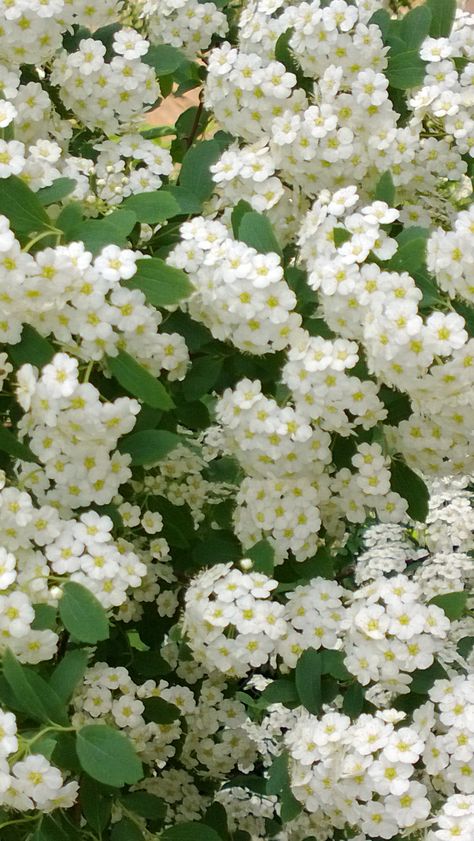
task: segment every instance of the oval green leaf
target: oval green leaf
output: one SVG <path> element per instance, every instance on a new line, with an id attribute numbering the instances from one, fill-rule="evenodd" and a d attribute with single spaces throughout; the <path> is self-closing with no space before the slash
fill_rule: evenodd
<path id="1" fill-rule="evenodd" d="M 127 784 L 131 785 L 139 781 L 143 775 L 142 766 L 129 739 L 123 734 L 106 725 L 88 725 L 80 729 L 76 738 L 76 750 L 82 769 L 92 778 L 109 786 L 120 788 Z"/>
<path id="2" fill-rule="evenodd" d="M 105 610 L 97 599 L 87 588 L 76 582 L 70 581 L 63 585 L 63 595 L 59 602 L 59 614 L 66 629 L 79 641 L 92 644 L 108 638 L 109 634 L 109 625 L 107 615 Z"/>

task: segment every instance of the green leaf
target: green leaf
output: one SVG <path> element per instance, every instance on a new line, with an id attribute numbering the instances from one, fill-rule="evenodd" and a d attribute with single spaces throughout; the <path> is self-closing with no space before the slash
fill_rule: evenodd
<path id="1" fill-rule="evenodd" d="M 118 210 L 104 218 L 97 220 L 86 220 L 69 230 L 67 235 L 68 241 L 82 241 L 86 249 L 97 255 L 106 246 L 113 244 L 123 247 L 127 245 L 127 237 L 137 222 L 137 218 L 134 212 L 126 210 Z"/>
<path id="2" fill-rule="evenodd" d="M 194 289 L 185 272 L 172 266 L 168 266 L 161 258 L 138 259 L 136 274 L 129 280 L 122 284 L 129 288 L 141 290 L 149 303 L 158 308 L 160 307 L 173 306 L 191 295 Z"/>
<path id="3" fill-rule="evenodd" d="M 79 841 L 79 837 L 76 829 L 57 812 L 53 815 L 43 815 L 43 816 L 34 833 L 31 837 L 31 841 Z"/>
<path id="4" fill-rule="evenodd" d="M 188 822 L 184 823 L 180 823 L 165 830 L 160 835 L 160 841 L 222 841 L 219 835 L 214 829 L 203 823 L 199 822 Z"/>
<path id="5" fill-rule="evenodd" d="M 239 228 L 241 221 L 243 217 L 246 213 L 253 212 L 252 207 L 247 201 L 243 200 L 239 200 L 237 204 L 233 209 L 231 215 L 231 222 L 234 238 L 238 239 L 239 232 Z"/>
<path id="6" fill-rule="evenodd" d="M 388 12 L 384 9 L 379 9 L 372 15 L 368 22 L 368 25 L 377 25 L 381 31 L 385 42 L 391 25 L 391 18 Z"/>
<path id="7" fill-rule="evenodd" d="M 181 713 L 177 706 L 160 697 L 154 697 L 143 700 L 143 702 L 145 707 L 144 714 L 145 721 L 151 721 L 160 724 L 170 724 L 177 720 L 180 717 Z"/>
<path id="8" fill-rule="evenodd" d="M 18 699 L 22 709 L 34 718 L 46 722 L 51 722 L 68 727 L 69 721 L 65 707 L 61 699 L 54 690 L 41 676 L 31 669 L 20 664 L 11 651 L 7 649 L 3 657 L 3 671 L 4 677 Z"/>
<path id="9" fill-rule="evenodd" d="M 235 787 L 240 787 L 245 788 L 253 792 L 261 795 L 265 795 L 267 791 L 267 781 L 255 774 L 238 774 L 226 782 L 222 787 L 223 789 L 227 789 Z"/>
<path id="10" fill-rule="evenodd" d="M 238 239 L 262 253 L 268 253 L 273 252 L 281 256 L 282 252 L 279 244 L 276 238 L 269 220 L 263 215 L 254 211 L 243 214 L 239 227 Z"/>
<path id="11" fill-rule="evenodd" d="M 294 681 L 288 678 L 280 678 L 273 681 L 267 685 L 261 694 L 258 703 L 259 707 L 265 709 L 272 704 L 279 703 L 292 705 L 297 705 L 299 701 L 299 697 Z"/>
<path id="12" fill-rule="evenodd" d="M 190 191 L 181 186 L 169 185 L 162 189 L 162 192 L 169 193 L 177 202 L 183 215 L 199 214 L 202 209 L 202 202 Z"/>
<path id="13" fill-rule="evenodd" d="M 65 703 L 69 702 L 72 696 L 76 686 L 83 677 L 87 667 L 88 661 L 88 656 L 87 652 L 81 649 L 75 649 L 67 652 L 54 671 L 50 679 L 49 684 L 53 688 L 60 699 Z"/>
<path id="14" fill-rule="evenodd" d="M 338 680 L 346 680 L 352 676 L 344 664 L 345 653 L 343 651 L 333 650 L 327 650 L 325 649 L 321 651 L 322 659 L 322 673 L 330 675 Z"/>
<path id="15" fill-rule="evenodd" d="M 280 813 L 281 821 L 285 824 L 293 820 L 302 812 L 303 806 L 294 796 L 289 785 L 281 792 L 280 798 L 281 806 Z"/>
<path id="16" fill-rule="evenodd" d="M 26 363 L 35 364 L 39 369 L 49 363 L 54 355 L 55 350 L 48 340 L 39 334 L 33 326 L 24 323 L 20 342 L 14 345 L 8 346 L 8 353 L 13 362 L 19 366 Z"/>
<path id="17" fill-rule="evenodd" d="M 142 766 L 129 739 L 123 734 L 106 725 L 87 725 L 79 730 L 76 739 L 76 750 L 82 769 L 92 778 L 109 786 L 120 788 L 127 784 L 132 785 L 139 781 L 143 775 Z"/>
<path id="18" fill-rule="evenodd" d="M 389 207 L 393 207 L 395 203 L 396 191 L 391 173 L 390 171 L 386 171 L 380 178 L 376 186 L 374 200 L 386 202 Z"/>
<path id="19" fill-rule="evenodd" d="M 300 656 L 297 663 L 295 673 L 295 678 L 296 686 L 301 703 L 308 711 L 314 715 L 318 715 L 321 711 L 322 703 L 321 680 L 322 670 L 322 657 L 321 653 L 312 648 L 308 648 Z"/>
<path id="20" fill-rule="evenodd" d="M 432 16 L 429 32 L 430 36 L 434 38 L 449 37 L 452 29 L 455 18 L 457 5 L 456 0 L 426 0 L 426 4 L 431 12 Z"/>
<path id="21" fill-rule="evenodd" d="M 157 76 L 165 76 L 174 73 L 183 62 L 187 61 L 186 56 L 175 47 L 165 44 L 151 46 L 146 54 L 141 60 L 148 65 L 153 67 Z"/>
<path id="22" fill-rule="evenodd" d="M 352 234 L 344 228 L 338 227 L 333 228 L 333 235 L 334 245 L 338 248 L 346 242 L 352 238 Z"/>
<path id="23" fill-rule="evenodd" d="M 84 586 L 76 582 L 69 581 L 63 585 L 63 595 L 59 602 L 59 614 L 66 629 L 79 641 L 92 644 L 109 637 L 109 625 L 106 612 L 96 597 Z"/>
<path id="24" fill-rule="evenodd" d="M 425 261 L 426 255 L 427 241 L 430 235 L 428 230 L 421 227 L 413 226 L 406 229 L 397 237 L 398 249 L 395 255 L 385 265 L 393 271 L 405 271 L 411 274 L 419 270 Z"/>
<path id="25" fill-rule="evenodd" d="M 97 783 L 86 775 L 82 775 L 80 790 L 80 802 L 82 812 L 88 824 L 95 832 L 102 833 L 108 825 L 110 821 L 112 808 L 112 797 L 108 794 L 104 795 Z"/>
<path id="26" fill-rule="evenodd" d="M 156 378 L 124 351 L 119 351 L 116 357 L 107 357 L 108 367 L 115 378 L 126 391 L 153 408 L 168 410 L 174 407 L 174 403 L 163 385 Z"/>
<path id="27" fill-rule="evenodd" d="M 276 757 L 269 769 L 269 776 L 267 781 L 266 792 L 269 795 L 279 795 L 282 790 L 289 784 L 288 759 L 288 753 L 284 752 Z"/>
<path id="28" fill-rule="evenodd" d="M 167 805 L 165 801 L 157 796 L 144 791 L 130 792 L 121 797 L 121 801 L 127 809 L 149 820 L 157 820 L 162 821 L 165 819 L 167 811 Z"/>
<path id="29" fill-rule="evenodd" d="M 253 562 L 253 571 L 265 574 L 265 575 L 272 576 L 274 571 L 274 549 L 267 540 L 263 539 L 258 542 L 245 552 L 246 557 L 250 558 Z"/>
<path id="30" fill-rule="evenodd" d="M 79 202 L 69 201 L 61 211 L 55 222 L 55 226 L 64 233 L 67 241 L 70 241 L 70 232 L 74 230 L 81 223 L 83 216 L 83 210 L 81 205 Z"/>
<path id="31" fill-rule="evenodd" d="M 0 192 L 0 213 L 8 218 L 15 234 L 22 236 L 51 227 L 51 223 L 47 214 L 35 193 L 17 176 L 12 175 L 2 180 Z"/>
<path id="32" fill-rule="evenodd" d="M 144 835 L 135 823 L 127 817 L 124 817 L 118 822 L 114 824 L 111 833 L 111 841 L 144 841 Z"/>
<path id="33" fill-rule="evenodd" d="M 225 361 L 221 358 L 213 358 L 209 356 L 204 356 L 195 360 L 182 384 L 183 394 L 187 401 L 194 401 L 199 399 L 212 391 L 212 388 L 219 378 Z"/>
<path id="34" fill-rule="evenodd" d="M 412 681 L 410 685 L 410 692 L 423 695 L 426 695 L 432 687 L 435 681 L 448 678 L 448 674 L 438 661 L 436 659 L 429 668 L 422 670 L 417 670 L 412 673 Z"/>
<path id="35" fill-rule="evenodd" d="M 468 591 L 458 591 L 436 596 L 430 600 L 429 604 L 433 604 L 441 608 L 449 619 L 453 621 L 461 619 L 464 614 L 469 594 Z"/>
<path id="36" fill-rule="evenodd" d="M 405 14 L 401 20 L 400 34 L 408 49 L 418 49 L 430 32 L 430 26 L 432 22 L 432 15 L 431 11 L 427 5 L 422 5 Z"/>
<path id="37" fill-rule="evenodd" d="M 420 57 L 416 50 L 410 50 L 388 56 L 388 66 L 385 73 L 392 88 L 406 90 L 420 86 L 424 81 L 426 64 Z"/>
<path id="38" fill-rule="evenodd" d="M 161 223 L 182 213 L 181 207 L 176 199 L 169 192 L 162 190 L 154 192 L 147 192 L 130 196 L 122 203 L 122 207 L 135 213 L 137 221 L 153 224 Z"/>
<path id="39" fill-rule="evenodd" d="M 398 460 L 392 460 L 391 467 L 391 489 L 407 500 L 408 504 L 408 514 L 414 520 L 421 522 L 425 522 L 428 514 L 429 490 L 423 480 L 412 470 L 404 463 Z"/>
<path id="40" fill-rule="evenodd" d="M 184 158 L 180 173 L 179 181 L 179 185 L 189 191 L 198 198 L 202 202 L 208 200 L 214 191 L 215 185 L 210 171 L 210 167 L 215 164 L 222 154 L 222 150 L 218 141 L 214 139 L 201 142 L 190 148 Z"/>
<path id="41" fill-rule="evenodd" d="M 28 462 L 38 463 L 38 459 L 31 451 L 29 447 L 18 440 L 10 430 L 4 427 L 0 427 L 0 451 L 4 452 L 16 459 L 19 459 Z"/>
<path id="42" fill-rule="evenodd" d="M 37 191 L 36 195 L 42 205 L 47 206 L 56 203 L 69 195 L 75 188 L 77 183 L 74 179 L 63 177 L 55 180 L 50 186 L 42 188 Z"/>
<path id="43" fill-rule="evenodd" d="M 51 605 L 42 603 L 38 604 L 32 604 L 35 612 L 35 617 L 31 625 L 34 630 L 48 630 L 46 629 L 55 630 L 57 623 L 57 608 Z"/>
<path id="44" fill-rule="evenodd" d="M 353 719 L 357 718 L 361 713 L 364 705 L 364 693 L 363 688 L 359 683 L 355 683 L 350 685 L 344 695 L 343 704 L 343 712 Z"/>
<path id="45" fill-rule="evenodd" d="M 119 446 L 120 453 L 128 452 L 132 458 L 131 464 L 135 466 L 141 466 L 155 463 L 163 458 L 180 444 L 185 442 L 181 435 L 165 430 L 143 430 L 129 435 L 122 439 Z"/>

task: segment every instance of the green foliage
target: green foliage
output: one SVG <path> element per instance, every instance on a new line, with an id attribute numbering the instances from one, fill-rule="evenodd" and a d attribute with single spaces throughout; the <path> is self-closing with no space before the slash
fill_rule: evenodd
<path id="1" fill-rule="evenodd" d="M 177 446 L 185 441 L 180 435 L 166 430 L 158 430 L 150 429 L 133 433 L 122 439 L 120 446 L 120 451 L 129 453 L 132 457 L 131 464 L 135 466 L 141 466 L 155 463 L 163 458 Z"/>
<path id="2" fill-rule="evenodd" d="M 430 36 L 434 38 L 447 37 L 450 35 L 453 25 L 457 7 L 456 0 L 426 0 L 426 5 L 431 12 L 432 17 L 429 32 Z"/>
<path id="3" fill-rule="evenodd" d="M 108 366 L 112 374 L 124 389 L 132 395 L 153 408 L 167 410 L 173 408 L 174 403 L 163 385 L 125 351 L 119 351 L 116 357 L 108 357 Z"/>
<path id="4" fill-rule="evenodd" d="M 0 192 L 0 213 L 8 218 L 12 228 L 18 236 L 23 236 L 47 229 L 51 227 L 49 218 L 36 194 L 17 176 L 12 175 L 2 180 Z"/>
<path id="5" fill-rule="evenodd" d="M 156 307 L 164 307 L 176 304 L 191 295 L 193 288 L 185 272 L 167 265 L 161 258 L 155 258 L 138 260 L 136 274 L 123 284 L 129 288 L 141 290 L 149 303 Z"/>
<path id="6" fill-rule="evenodd" d="M 301 703 L 308 711 L 314 715 L 318 715 L 322 707 L 322 694 L 321 681 L 323 666 L 323 660 L 322 653 L 311 648 L 307 648 L 300 656 L 296 665 L 295 678 L 297 691 Z"/>
<path id="7" fill-rule="evenodd" d="M 449 619 L 453 621 L 461 619 L 465 612 L 467 602 L 469 595 L 469 591 L 458 591 L 439 595 L 434 597 L 430 603 L 436 605 L 441 608 Z"/>
<path id="8" fill-rule="evenodd" d="M 69 721 L 63 701 L 52 686 L 47 683 L 43 678 L 30 667 L 21 665 L 10 650 L 7 650 L 3 657 L 3 674 L 15 697 L 16 708 L 37 720 L 47 723 L 53 723 L 63 726 L 67 726 Z"/>
<path id="9" fill-rule="evenodd" d="M 408 501 L 408 513 L 411 518 L 417 521 L 422 522 L 426 521 L 428 510 L 429 492 L 427 487 L 423 480 L 410 468 L 400 460 L 392 460 L 391 467 L 391 484 L 392 490 L 398 493 Z"/>
<path id="10" fill-rule="evenodd" d="M 59 613 L 65 628 L 79 641 L 94 644 L 109 637 L 109 625 L 106 612 L 95 596 L 85 587 L 77 582 L 69 581 L 63 585 L 63 594 L 59 604 Z"/>
<path id="11" fill-rule="evenodd" d="M 76 750 L 82 768 L 91 778 L 114 788 L 121 788 L 127 784 L 131 785 L 139 781 L 143 775 L 143 769 L 130 742 L 125 735 L 106 725 L 99 724 L 83 726 L 78 732 L 76 739 Z"/>
<path id="12" fill-rule="evenodd" d="M 238 239 L 250 246 L 254 248 L 259 252 L 264 254 L 271 252 L 277 253 L 281 256 L 282 252 L 269 221 L 265 216 L 254 211 L 244 213 L 240 220 L 238 230 Z"/>

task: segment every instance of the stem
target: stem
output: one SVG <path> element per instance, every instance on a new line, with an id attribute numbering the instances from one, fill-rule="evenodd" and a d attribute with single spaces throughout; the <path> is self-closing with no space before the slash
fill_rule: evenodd
<path id="1" fill-rule="evenodd" d="M 199 132 L 199 125 L 200 121 L 204 108 L 203 97 L 203 93 L 201 89 L 199 100 L 199 104 L 197 108 L 195 117 L 191 132 L 187 142 L 187 147 L 188 149 L 192 146 L 195 139 Z"/>
<path id="2" fill-rule="evenodd" d="M 88 364 L 84 374 L 83 383 L 88 383 L 94 366 L 94 362 L 95 361 L 91 360 Z"/>
<path id="3" fill-rule="evenodd" d="M 56 229 L 52 229 L 42 232 L 36 236 L 31 239 L 26 245 L 22 251 L 29 252 L 31 248 L 47 236 L 51 236 L 52 234 L 61 235 L 61 232 Z"/>

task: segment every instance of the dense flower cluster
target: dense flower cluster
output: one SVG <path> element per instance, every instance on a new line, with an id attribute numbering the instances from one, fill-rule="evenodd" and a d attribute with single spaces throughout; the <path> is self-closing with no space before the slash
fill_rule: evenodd
<path id="1" fill-rule="evenodd" d="M 431 0 L 411 11 L 391 0 L 0 0 L 0 834 L 3 841 L 167 838 L 260 841 L 472 840 L 474 824 L 472 385 L 474 365 L 473 312 L 474 16 L 456 10 L 455 0 Z M 146 113 L 166 95 L 198 89 L 195 101 L 173 126 L 149 126 Z"/>

